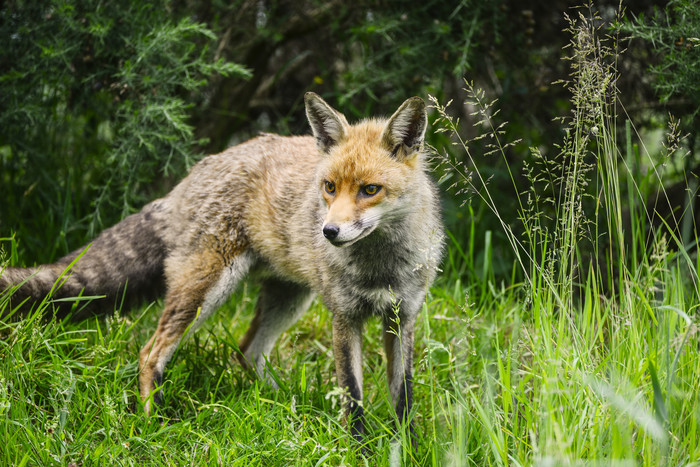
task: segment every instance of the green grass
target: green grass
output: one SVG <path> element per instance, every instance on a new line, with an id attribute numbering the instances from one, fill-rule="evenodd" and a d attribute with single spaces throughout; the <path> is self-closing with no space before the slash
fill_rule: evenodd
<path id="1" fill-rule="evenodd" d="M 603 465 L 685 465 L 700 462 L 699 425 L 700 347 L 696 322 L 698 295 L 685 287 L 683 262 L 671 258 L 664 269 L 656 270 L 655 292 L 636 283 L 623 302 L 601 295 L 592 279 L 586 282 L 577 309 L 562 310 L 545 289 L 533 291 L 530 304 L 522 285 L 492 286 L 477 308 L 464 298 L 478 292 L 479 286 L 466 287 L 448 271 L 433 290 L 417 328 L 414 420 L 420 437 L 417 451 L 402 449 L 405 465 L 584 465 L 594 460 Z M 274 361 L 281 386 L 276 392 L 253 378 L 229 358 L 252 315 L 256 290 L 245 288 L 178 350 L 166 373 L 162 419 L 144 417 L 137 399 L 137 353 L 155 327 L 161 304 L 122 316 L 82 322 L 42 322 L 36 315 L 1 327 L 0 356 L 0 464 L 9 465 L 121 464 L 126 465 L 356 465 L 356 452 L 339 415 L 331 348 L 330 315 L 316 303 L 302 321 L 282 337 Z M 370 465 L 386 465 L 390 456 L 392 417 L 386 384 L 380 322 L 370 321 L 366 329 L 364 367 Z"/>
<path id="2" fill-rule="evenodd" d="M 607 91 L 615 77 L 600 46 L 586 49 L 590 22 L 571 28 L 579 48 L 571 53 L 579 61 L 570 83 L 574 112 L 563 124 L 567 134 L 556 155 L 545 156 L 533 150 L 534 164 L 524 170 L 528 185 L 510 173 L 519 194 L 519 219 L 503 219 L 486 185 L 478 187 L 487 209 L 464 208 L 465 223 L 452 231 L 442 274 L 430 292 L 416 329 L 414 419 L 419 438 L 415 452 L 403 434 L 398 454 L 404 465 L 459 466 L 512 465 L 625 465 L 655 466 L 700 465 L 700 346 L 697 238 L 684 239 L 651 225 L 641 200 L 663 180 L 652 157 L 635 149 L 633 125 L 624 123 L 625 144 L 619 144 L 615 94 Z M 367 323 L 364 346 L 364 404 L 368 419 L 368 456 L 362 460 L 342 421 L 334 373 L 329 312 L 316 302 L 302 320 L 281 338 L 272 361 L 281 387 L 276 391 L 259 382 L 230 358 L 254 313 L 255 284 L 245 284 L 219 312 L 177 351 L 165 374 L 163 407 L 159 417 L 145 418 L 137 397 L 138 351 L 154 331 L 162 304 L 79 323 L 41 319 L 43 309 L 18 322 L 0 323 L 0 465 L 29 465 L 387 465 L 392 456 L 393 415 L 387 389 L 380 322 Z M 497 156 L 509 148 L 481 92 L 467 85 Z M 449 170 L 460 183 L 483 180 L 468 141 L 461 141 L 472 178 L 455 162 Z M 490 209 L 501 231 L 483 230 L 480 214 Z M 513 258 L 511 274 L 495 273 L 504 257 Z M 641 163 L 653 167 L 652 175 L 640 181 Z M 454 131 L 459 126 L 443 115 L 442 127 Z M 17 262 L 16 245 L 10 241 L 10 262 Z M 633 206 L 623 222 L 624 203 Z"/>

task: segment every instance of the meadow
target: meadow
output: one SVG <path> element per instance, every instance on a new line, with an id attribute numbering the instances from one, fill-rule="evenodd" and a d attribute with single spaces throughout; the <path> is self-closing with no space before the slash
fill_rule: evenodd
<path id="1" fill-rule="evenodd" d="M 561 121 L 564 137 L 545 152 L 533 147 L 534 162 L 520 178 L 513 174 L 519 217 L 504 219 L 473 154 L 470 141 L 461 139 L 449 106 L 433 99 L 433 131 L 443 132 L 456 145 L 449 154 L 438 148 L 433 160 L 444 198 L 458 206 L 460 219 L 447 233 L 448 247 L 438 280 L 431 288 L 416 329 L 413 419 L 419 440 L 415 451 L 405 432 L 395 439 L 379 319 L 367 323 L 364 344 L 364 406 L 368 419 L 367 452 L 358 458 L 357 445 L 348 435 L 339 410 L 341 390 L 336 387 L 331 342 L 331 316 L 317 299 L 303 319 L 281 338 L 272 360 L 280 389 L 274 390 L 257 380 L 230 358 L 253 315 L 257 284 L 248 282 L 194 335 L 179 348 L 165 374 L 163 407 L 158 417 L 145 418 L 137 398 L 138 352 L 156 327 L 161 301 L 136 310 L 117 310 L 109 317 L 78 322 L 44 319 L 51 308 L 50 298 L 28 317 L 0 323 L 0 465 L 388 465 L 392 459 L 405 465 L 462 466 L 507 465 L 639 465 L 643 466 L 700 465 L 700 348 L 697 229 L 676 229 L 668 222 L 655 223 L 654 209 L 642 202 L 654 189 L 663 194 L 665 166 L 655 158 L 624 113 L 615 90 L 615 58 L 598 44 L 592 24 L 582 21 L 572 33 L 574 68 L 569 87 L 573 111 Z M 464 82 L 483 139 L 489 139 L 490 157 L 505 157 L 508 145 L 497 117 L 497 103 L 487 101 L 482 91 Z M 501 230 L 485 230 L 479 227 L 477 211 L 484 209 L 500 221 Z M 18 264 L 16 238 L 3 239 L 6 264 Z M 673 124 L 661 152 L 679 151 Z M 7 314 L 7 300 L 0 298 L 0 315 Z"/>

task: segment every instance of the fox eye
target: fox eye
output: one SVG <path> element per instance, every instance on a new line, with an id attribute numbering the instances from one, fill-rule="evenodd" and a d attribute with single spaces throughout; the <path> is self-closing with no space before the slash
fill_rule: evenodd
<path id="1" fill-rule="evenodd" d="M 382 187 L 378 185 L 374 185 L 370 184 L 371 185 L 366 185 L 362 188 L 362 192 L 366 195 L 371 196 L 375 195 L 381 188 Z"/>
<path id="2" fill-rule="evenodd" d="M 326 192 L 330 194 L 334 194 L 336 189 L 334 183 L 330 181 L 325 181 L 325 188 Z"/>

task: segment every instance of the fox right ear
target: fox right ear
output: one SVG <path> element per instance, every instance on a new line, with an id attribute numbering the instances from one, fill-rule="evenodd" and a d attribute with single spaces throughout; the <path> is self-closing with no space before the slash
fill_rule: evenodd
<path id="1" fill-rule="evenodd" d="M 307 117 L 318 146 L 321 151 L 326 152 L 345 138 L 346 133 L 345 129 L 348 125 L 346 118 L 339 112 L 334 109 L 329 105 L 318 95 L 312 92 L 307 92 L 304 97 Z"/>
<path id="2" fill-rule="evenodd" d="M 400 159 L 408 158 L 419 153 L 422 146 L 427 126 L 427 115 L 424 101 L 418 97 L 413 97 L 406 100 L 391 117 L 382 133 L 381 140 L 384 145 L 392 154 Z"/>

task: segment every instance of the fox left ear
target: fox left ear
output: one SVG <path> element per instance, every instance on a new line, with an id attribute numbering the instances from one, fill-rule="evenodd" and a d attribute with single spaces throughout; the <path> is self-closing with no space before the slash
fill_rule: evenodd
<path id="1" fill-rule="evenodd" d="M 393 115 L 389 120 L 381 135 L 381 142 L 394 156 L 401 159 L 411 157 L 419 151 L 423 142 L 424 137 L 427 126 L 427 115 L 425 103 L 420 97 L 412 97 L 405 101 Z"/>
<path id="2" fill-rule="evenodd" d="M 328 104 L 318 95 L 312 92 L 307 92 L 304 97 L 307 118 L 317 142 L 319 149 L 324 152 L 328 152 L 331 147 L 336 145 L 345 138 L 346 134 L 345 130 L 349 125 L 344 115 L 334 109 Z"/>

